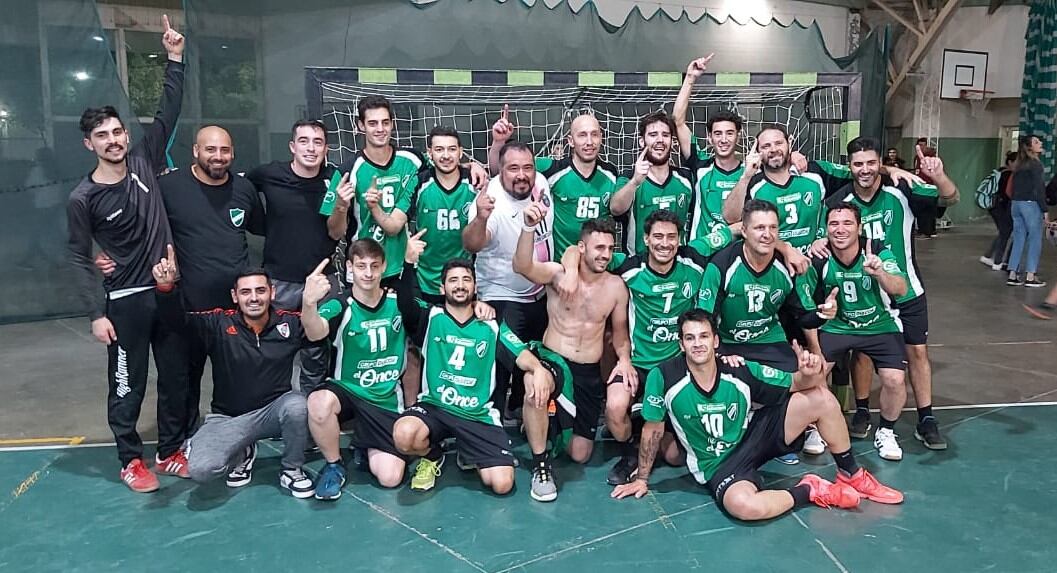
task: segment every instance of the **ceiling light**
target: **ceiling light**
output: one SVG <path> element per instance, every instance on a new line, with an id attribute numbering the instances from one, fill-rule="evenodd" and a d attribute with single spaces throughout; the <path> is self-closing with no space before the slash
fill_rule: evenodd
<path id="1" fill-rule="evenodd" d="M 79 81 L 85 81 L 90 79 L 90 75 L 85 71 L 78 71 L 73 73 L 73 77 Z"/>

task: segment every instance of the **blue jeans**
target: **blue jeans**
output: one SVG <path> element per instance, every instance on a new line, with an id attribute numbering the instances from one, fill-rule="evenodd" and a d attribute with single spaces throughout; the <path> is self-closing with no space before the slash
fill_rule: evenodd
<path id="1" fill-rule="evenodd" d="M 1032 274 L 1037 272 L 1042 245 L 1042 236 L 1043 214 L 1035 201 L 1012 201 L 1013 235 L 1013 241 L 1007 268 L 1012 272 L 1026 272 Z M 1023 266 L 1020 264 L 1025 244 L 1027 249 L 1027 260 Z"/>

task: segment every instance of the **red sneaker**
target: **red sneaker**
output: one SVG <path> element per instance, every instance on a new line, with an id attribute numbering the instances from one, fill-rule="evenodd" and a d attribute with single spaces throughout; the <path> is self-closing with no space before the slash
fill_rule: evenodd
<path id="1" fill-rule="evenodd" d="M 123 482 L 132 490 L 136 492 L 143 493 L 153 492 L 159 489 L 159 483 L 157 478 L 154 473 L 149 470 L 141 459 L 138 458 L 133 460 L 121 471 L 120 476 Z"/>
<path id="2" fill-rule="evenodd" d="M 190 478 L 188 466 L 188 461 L 182 449 L 163 459 L 158 458 L 156 453 L 156 464 L 152 471 L 158 475 L 164 475 L 173 476 L 186 479 Z"/>
<path id="3" fill-rule="evenodd" d="M 836 480 L 837 484 L 847 484 L 853 488 L 864 498 L 878 503 L 889 504 L 901 504 L 904 498 L 902 493 L 881 483 L 864 468 L 860 468 L 854 475 L 849 475 L 842 471 L 838 470 Z"/>
<path id="4" fill-rule="evenodd" d="M 853 509 L 859 506 L 860 496 L 854 488 L 842 483 L 832 483 L 814 474 L 806 474 L 797 485 L 807 485 L 810 490 L 810 500 L 817 505 L 824 508 L 836 507 L 843 509 Z"/>

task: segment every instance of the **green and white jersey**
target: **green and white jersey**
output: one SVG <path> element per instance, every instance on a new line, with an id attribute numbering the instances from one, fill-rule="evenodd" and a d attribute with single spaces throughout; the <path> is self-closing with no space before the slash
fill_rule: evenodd
<path id="1" fill-rule="evenodd" d="M 658 183 L 649 177 L 637 188 L 633 204 L 627 213 L 628 221 L 625 234 L 626 250 L 629 255 L 645 254 L 644 233 L 643 226 L 648 216 L 657 210 L 669 210 L 676 214 L 685 225 L 692 210 L 693 194 L 692 174 L 687 169 L 671 167 L 665 181 Z M 627 185 L 633 174 L 629 173 L 618 178 L 616 186 L 618 190 Z M 686 237 L 685 229 L 681 229 L 681 236 Z"/>
<path id="2" fill-rule="evenodd" d="M 460 418 L 501 427 L 500 414 L 493 404 L 493 393 L 495 389 L 495 370 L 498 346 L 502 343 L 515 357 L 528 347 L 504 324 L 500 324 L 493 320 L 485 321 L 474 318 L 465 323 L 460 323 L 440 306 L 430 307 L 424 330 L 423 345 L 422 388 L 419 400 L 439 407 Z"/>
<path id="3" fill-rule="evenodd" d="M 560 257 L 568 247 L 578 242 L 582 224 L 588 220 L 611 217 L 610 201 L 617 188 L 617 172 L 615 167 L 598 159 L 592 173 L 585 177 L 576 170 L 571 158 L 556 160 L 539 156 L 535 160 L 535 169 L 546 177 L 550 186 L 554 204 L 553 243 L 555 256 Z"/>
<path id="4" fill-rule="evenodd" d="M 650 371 L 646 381 L 641 415 L 648 422 L 662 422 L 667 418 L 671 423 L 678 439 L 687 453 L 686 460 L 688 469 L 698 483 L 704 484 L 710 480 L 720 465 L 742 440 L 751 421 L 751 411 L 753 403 L 768 406 L 780 404 L 792 385 L 792 374 L 750 361 L 735 369 L 717 360 L 717 374 L 714 387 L 708 393 L 700 387 L 688 370 L 685 354 L 680 353 Z"/>
<path id="5" fill-rule="evenodd" d="M 892 307 L 892 299 L 881 287 L 879 282 L 863 270 L 866 240 L 860 237 L 860 250 L 854 261 L 846 266 L 832 254 L 826 259 L 812 258 L 812 265 L 804 275 L 797 277 L 797 287 L 817 303 L 823 302 L 833 288 L 839 288 L 837 317 L 826 322 L 819 330 L 837 334 L 865 336 L 888 333 L 897 333 L 901 331 L 896 312 Z M 879 241 L 872 241 L 871 250 L 882 260 L 882 267 L 887 273 L 906 278 L 894 254 Z"/>
<path id="6" fill-rule="evenodd" d="M 851 181 L 850 169 L 845 166 L 822 161 L 810 161 L 806 174 L 792 174 L 784 185 L 779 185 L 769 180 L 764 171 L 759 172 L 750 180 L 745 200 L 752 199 L 762 200 L 776 205 L 779 221 L 779 238 L 802 251 L 806 251 L 814 240 L 824 235 L 823 202 L 826 197 Z"/>
<path id="7" fill-rule="evenodd" d="M 378 165 L 369 160 L 361 150 L 351 160 L 341 167 L 342 172 L 349 172 L 349 181 L 354 187 L 356 205 L 351 209 L 356 223 L 356 239 L 373 239 L 381 244 L 385 253 L 387 264 L 382 278 L 386 278 L 399 274 L 402 267 L 407 238 L 406 233 L 402 231 L 392 236 L 387 235 L 374 219 L 364 197 L 374 178 L 381 195 L 379 205 L 387 214 L 397 209 L 405 213 L 409 213 L 415 189 L 418 183 L 418 173 L 425 163 L 422 157 L 413 150 L 395 149 L 387 165 Z"/>
<path id="8" fill-rule="evenodd" d="M 470 205 L 474 202 L 476 194 L 470 183 L 468 170 L 462 170 L 459 183 L 452 189 L 447 189 L 440 183 L 435 170 L 421 171 L 414 202 L 414 211 L 417 230 L 428 229 L 423 239 L 427 244 L 419 259 L 417 274 L 419 286 L 422 292 L 436 295 L 440 294 L 441 270 L 446 261 L 458 258 L 470 259 L 471 255 L 463 248 L 461 234 L 467 224 Z"/>
<path id="9" fill-rule="evenodd" d="M 744 171 L 744 166 L 740 161 L 736 168 L 730 171 L 726 171 L 716 163 L 703 148 L 697 148 L 696 143 L 691 146 L 690 156 L 686 164 L 695 176 L 695 210 L 690 226 L 689 236 L 691 240 L 705 235 L 718 225 L 728 225 L 722 213 L 724 201 L 739 181 Z"/>
<path id="10" fill-rule="evenodd" d="M 368 307 L 351 296 L 329 299 L 318 306 L 318 314 L 330 323 L 331 340 L 336 352 L 336 364 L 332 381 L 357 397 L 380 408 L 397 413 L 402 412 L 404 407 L 401 383 L 407 348 L 405 328 L 395 292 L 389 291 L 381 299 L 375 308 Z"/>
<path id="11" fill-rule="evenodd" d="M 925 291 L 916 260 L 912 236 L 914 223 L 914 216 L 910 206 L 910 197 L 914 195 L 934 201 L 938 199 L 938 190 L 934 185 L 924 184 L 916 184 L 912 186 L 902 181 L 897 187 L 887 175 L 882 175 L 881 186 L 869 201 L 865 201 L 856 194 L 852 185 L 847 185 L 827 200 L 827 208 L 831 208 L 840 202 L 851 202 L 857 205 L 862 213 L 863 236 L 881 241 L 895 256 L 900 268 L 906 273 L 908 290 L 906 294 L 896 299 L 896 303 L 903 303 L 921 296 Z"/>
<path id="12" fill-rule="evenodd" d="M 793 276 L 777 253 L 771 261 L 761 272 L 754 271 L 745 259 L 743 241 L 738 241 L 715 254 L 706 268 L 699 294 L 699 307 L 717 317 L 721 342 L 762 344 L 785 343 L 787 338 L 778 316 L 779 309 L 785 308 L 799 320 L 806 315 L 807 319 L 800 323 L 805 328 L 816 328 L 815 313 L 807 313 L 806 309 L 815 307 L 811 297 L 794 288 Z"/>

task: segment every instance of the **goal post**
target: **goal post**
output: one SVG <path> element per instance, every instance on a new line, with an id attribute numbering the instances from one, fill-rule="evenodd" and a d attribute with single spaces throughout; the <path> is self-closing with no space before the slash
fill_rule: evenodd
<path id="1" fill-rule="evenodd" d="M 492 124 L 498 119 L 504 104 L 509 104 L 513 122 L 519 127 L 515 137 L 531 146 L 537 155 L 567 155 L 563 144 L 571 118 L 588 110 L 598 118 L 604 133 L 601 157 L 623 171 L 631 168 L 637 154 L 637 119 L 660 108 L 670 112 L 683 78 L 682 72 L 530 71 L 496 71 L 437 69 L 346 68 L 306 67 L 305 84 L 308 116 L 321 119 L 327 124 L 331 161 L 339 164 L 357 151 L 362 137 L 355 129 L 356 102 L 366 95 L 383 95 L 393 103 L 395 119 L 393 134 L 396 145 L 425 151 L 425 137 L 435 124 L 449 125 L 460 133 L 465 151 L 478 161 L 485 162 Z M 812 159 L 843 161 L 846 142 L 858 135 L 861 115 L 861 78 L 859 73 L 705 73 L 697 80 L 688 111 L 688 123 L 699 140 L 705 140 L 707 117 L 719 110 L 733 110 L 746 120 L 739 151 L 745 152 L 763 125 L 777 123 L 789 129 L 793 147 Z"/>

